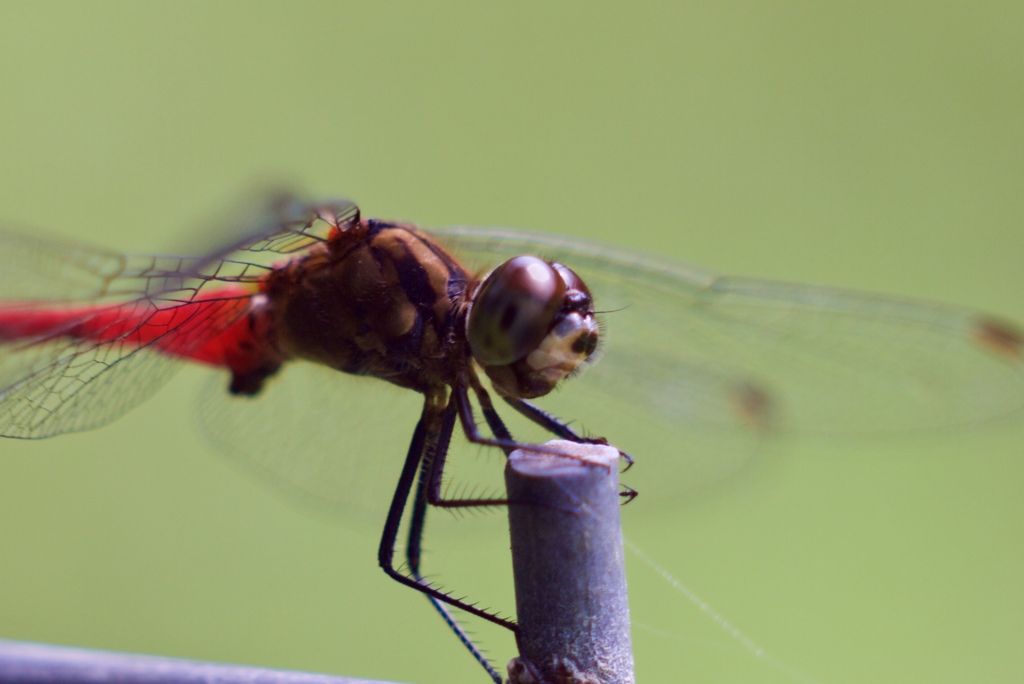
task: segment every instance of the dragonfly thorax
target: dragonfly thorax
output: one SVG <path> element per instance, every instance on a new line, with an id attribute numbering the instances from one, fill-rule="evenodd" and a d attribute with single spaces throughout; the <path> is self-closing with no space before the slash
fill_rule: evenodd
<path id="1" fill-rule="evenodd" d="M 314 361 L 348 373 L 373 376 L 425 393 L 454 381 L 454 359 L 466 355 L 460 335 L 454 334 L 462 309 L 462 300 L 468 276 L 460 264 L 423 233 L 408 225 L 366 220 L 337 233 L 322 250 L 296 261 L 277 273 L 267 289 L 274 310 L 276 343 L 285 356 Z"/>

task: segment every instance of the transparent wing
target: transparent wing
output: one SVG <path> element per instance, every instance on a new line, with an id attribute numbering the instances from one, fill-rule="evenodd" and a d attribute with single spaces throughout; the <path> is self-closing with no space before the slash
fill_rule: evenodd
<path id="1" fill-rule="evenodd" d="M 766 444 L 765 437 L 817 435 L 827 437 L 919 433 L 972 424 L 1024 409 L 1024 370 L 1021 335 L 1008 326 L 973 311 L 895 297 L 723 276 L 670 260 L 588 241 L 509 230 L 458 227 L 438 231 L 440 238 L 468 262 L 486 269 L 516 253 L 531 253 L 565 263 L 586 281 L 603 316 L 603 358 L 579 377 L 568 380 L 556 394 L 538 401 L 542 406 L 629 451 L 633 444 L 658 451 L 657 467 L 645 473 L 654 480 L 644 483 L 641 467 L 630 473 L 631 482 L 644 492 L 663 490 L 667 480 L 675 492 L 725 479 L 743 467 Z"/>
<path id="2" fill-rule="evenodd" d="M 1007 326 L 968 310 L 839 290 L 723 277 L 675 262 L 590 242 L 508 230 L 452 228 L 437 233 L 469 266 L 485 270 L 514 254 L 531 253 L 565 262 L 587 281 L 604 316 L 602 362 L 539 403 L 586 432 L 608 436 L 616 445 L 650 444 L 677 457 L 659 460 L 651 475 L 673 482 L 673 493 L 726 477 L 746 463 L 764 434 L 855 434 L 916 431 L 973 423 L 1024 408 L 1021 336 Z M 256 285 L 273 266 L 321 242 L 335 226 L 358 220 L 358 208 L 344 201 L 320 206 L 311 218 L 309 205 L 281 196 L 257 219 L 244 221 L 205 257 L 126 257 L 76 245 L 61 245 L 22 235 L 0 234 L 0 413 L 0 434 L 33 438 L 105 424 L 154 392 L 177 366 L 173 358 L 154 352 L 158 339 L 179 345 L 200 344 L 245 313 L 248 295 L 224 296 L 168 326 L 166 310 L 188 307 L 226 284 Z M 228 397 L 220 374 L 200 417 L 212 439 L 285 489 L 333 508 L 339 503 L 384 506 L 420 408 L 420 398 L 372 379 L 354 378 L 308 364 L 291 364 L 255 399 Z M 4 313 L 18 307 L 63 309 L 107 304 L 125 307 L 117 333 L 82 339 L 57 336 L 10 339 L 3 336 Z M 457 472 L 489 471 L 498 475 L 482 484 L 473 475 L 463 478 L 480 492 L 500 488 L 500 458 L 492 464 L 491 451 L 457 446 L 452 455 Z M 525 441 L 548 438 L 506 410 L 514 434 Z"/>
<path id="3" fill-rule="evenodd" d="M 596 367 L 574 381 L 621 403 L 639 403 L 671 422 L 680 421 L 697 427 L 724 427 L 734 424 L 798 433 L 862 434 L 917 431 L 971 424 L 1024 409 L 1024 338 L 1009 326 L 974 311 L 908 299 L 829 288 L 722 276 L 677 262 L 596 243 L 500 229 L 453 228 L 441 232 L 463 256 L 490 264 L 524 251 L 561 261 L 578 272 L 589 285 L 598 309 L 612 312 L 604 315 L 605 353 Z"/>
<path id="4" fill-rule="evenodd" d="M 233 281 L 259 280 L 284 257 L 292 257 L 326 240 L 333 229 L 346 227 L 359 221 L 360 211 L 355 203 L 342 199 L 313 204 L 288 192 L 273 194 L 259 205 L 259 210 L 254 214 L 248 204 L 225 216 L 217 230 L 219 241 L 215 247 L 204 252 L 204 257 L 194 259 L 187 274 L 205 280 L 226 278 Z"/>
<path id="5" fill-rule="evenodd" d="M 32 438 L 91 428 L 109 422 L 149 396 L 169 378 L 177 366 L 170 358 L 139 354 L 139 346 L 131 344 L 132 329 L 125 329 L 122 334 L 105 342 L 57 336 L 43 332 L 27 337 L 11 329 L 11 321 L 33 311 L 59 312 L 77 309 L 82 313 L 65 323 L 89 323 L 91 307 L 93 319 L 104 306 L 124 306 L 124 318 L 138 318 L 134 334 L 158 307 L 155 296 L 167 301 L 175 296 L 168 286 L 168 275 L 184 273 L 195 262 L 177 257 L 129 257 L 82 245 L 43 239 L 37 236 L 6 232 L 0 234 L 0 435 Z"/>
<path id="6" fill-rule="evenodd" d="M 222 332 L 246 312 L 249 297 L 274 264 L 322 241 L 332 228 L 359 215 L 356 206 L 345 201 L 320 206 L 321 215 L 311 215 L 302 202 L 279 196 L 262 213 L 229 232 L 223 246 L 202 257 L 154 256 L 124 256 L 86 246 L 15 233 L 0 233 L 0 434 L 11 437 L 36 438 L 105 425 L 153 394 L 179 366 L 175 356 L 156 352 L 160 349 L 174 349 L 181 358 Z"/>
<path id="7" fill-rule="evenodd" d="M 421 395 L 374 378 L 353 376 L 305 361 L 289 362 L 255 398 L 227 394 L 228 374 L 211 375 L 203 388 L 196 418 L 203 433 L 217 448 L 262 482 L 271 485 L 295 504 L 351 520 L 379 525 L 387 511 L 415 427 L 424 403 Z M 498 450 L 469 445 L 457 429 L 446 461 L 444 487 L 448 496 L 502 496 L 504 455 Z M 535 439 L 546 440 L 551 436 L 536 434 Z"/>
<path id="8" fill-rule="evenodd" d="M 202 390 L 196 417 L 202 432 L 219 451 L 235 459 L 243 468 L 296 503 L 325 512 L 378 525 L 385 515 L 421 407 L 423 397 L 373 378 L 355 377 L 307 361 L 290 362 L 254 397 L 228 395 L 226 372 L 209 377 Z"/>

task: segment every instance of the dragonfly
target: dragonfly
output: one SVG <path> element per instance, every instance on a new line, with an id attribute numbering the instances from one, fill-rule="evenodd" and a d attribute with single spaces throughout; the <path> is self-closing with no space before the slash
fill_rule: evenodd
<path id="1" fill-rule="evenodd" d="M 421 545 L 429 508 L 484 508 L 508 504 L 500 494 L 483 495 L 443 485 L 457 423 L 468 442 L 505 451 L 532 444 L 513 436 L 509 415 L 537 431 L 576 442 L 628 444 L 656 431 L 678 456 L 639 455 L 635 490 L 647 497 L 670 496 L 732 475 L 757 452 L 750 446 L 778 434 L 889 434 L 974 424 L 1024 410 L 1024 333 L 996 317 L 966 308 L 824 287 L 724 276 L 672 260 L 577 238 L 507 229 L 456 227 L 427 231 L 407 223 L 364 218 L 357 204 L 344 200 L 318 202 L 281 192 L 224 229 L 222 244 L 198 256 L 132 256 L 27 234 L 0 231 L 0 436 L 33 439 L 102 427 L 152 395 L 184 364 L 215 369 L 218 403 L 200 417 L 205 431 L 220 445 L 241 454 L 290 489 L 343 506 L 353 491 L 356 449 L 351 438 L 361 427 L 344 417 L 374 389 L 354 377 L 373 377 L 422 396 L 422 406 L 387 509 L 377 560 L 388 576 L 425 594 L 493 681 L 502 679 L 451 613 L 450 606 L 515 631 L 515 621 L 461 599 L 426 579 L 421 568 Z M 409 520 L 403 566 L 394 560 L 403 519 Z M 575 425 L 579 418 L 601 428 L 600 438 Z"/>

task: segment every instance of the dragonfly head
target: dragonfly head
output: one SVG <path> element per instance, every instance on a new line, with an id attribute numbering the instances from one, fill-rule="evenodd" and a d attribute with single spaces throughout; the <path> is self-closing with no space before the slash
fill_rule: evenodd
<path id="1" fill-rule="evenodd" d="M 585 284 L 573 271 L 561 264 L 530 256 L 517 256 L 501 264 L 483 279 L 472 294 L 466 327 L 467 339 L 474 358 L 480 364 L 499 392 L 512 397 L 529 398 L 543 396 L 590 359 L 597 347 L 599 333 L 591 295 Z"/>

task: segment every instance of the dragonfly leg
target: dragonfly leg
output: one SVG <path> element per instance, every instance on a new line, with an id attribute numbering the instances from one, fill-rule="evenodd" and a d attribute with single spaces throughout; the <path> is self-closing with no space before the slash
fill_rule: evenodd
<path id="1" fill-rule="evenodd" d="M 442 508 L 483 508 L 507 505 L 507 498 L 495 497 L 481 497 L 446 499 L 442 494 L 442 480 L 447 450 L 437 452 L 424 467 L 426 475 L 421 483 L 424 487 L 424 499 L 426 504 Z M 523 446 L 513 441 L 510 434 L 496 413 L 487 420 L 493 431 L 502 437 L 498 440 L 488 440 L 480 435 L 475 423 L 465 386 L 460 384 L 453 388 L 449 410 L 457 414 L 469 441 L 490 446 L 498 446 L 508 453 Z M 469 435 L 476 435 L 476 439 Z"/>
<path id="2" fill-rule="evenodd" d="M 400 583 L 415 589 L 434 599 L 447 603 L 478 617 L 515 631 L 515 623 L 476 606 L 455 598 L 430 584 L 421 577 L 416 567 L 412 576 L 402 573 L 394 564 L 394 553 L 403 515 L 422 461 L 426 459 L 431 462 L 431 470 L 443 468 L 444 459 L 449 445 L 457 414 L 453 404 L 445 402 L 445 397 L 437 394 L 427 396 L 423 412 L 415 430 L 409 449 L 387 516 L 378 551 L 378 562 L 387 575 Z M 417 526 L 422 534 L 424 514 L 420 514 Z M 415 566 L 418 566 L 419 542 L 413 547 L 417 554 Z M 436 479 L 432 471 L 430 480 Z"/>
<path id="3" fill-rule="evenodd" d="M 526 400 L 502 396 L 503 400 L 518 412 L 533 422 L 560 438 L 582 443 L 602 445 L 608 445 L 607 439 L 601 437 L 588 437 L 580 435 L 565 422 Z M 628 470 L 634 463 L 634 459 L 626 452 L 619 450 L 620 457 L 626 464 L 624 470 Z"/>
<path id="4" fill-rule="evenodd" d="M 453 391 L 453 399 L 458 409 L 460 421 L 468 441 L 475 444 L 500 448 L 507 454 L 516 449 L 527 449 L 531 451 L 559 455 L 578 460 L 584 460 L 555 448 L 541 444 L 524 443 L 514 440 L 504 426 L 490 402 L 489 397 L 482 386 L 475 386 L 474 390 L 480 399 L 485 419 L 495 432 L 495 438 L 484 437 L 478 430 L 465 384 L 455 384 Z M 493 419 L 501 430 L 494 430 Z M 569 441 L 588 441 L 580 438 Z M 495 504 L 508 502 L 495 500 Z M 605 442 L 593 442 L 601 444 Z"/>
<path id="5" fill-rule="evenodd" d="M 573 441 L 606 445 L 608 440 L 601 438 L 588 439 L 580 436 L 563 421 L 525 400 L 503 397 L 508 404 L 524 415 L 562 439 Z M 497 438 L 513 441 L 511 436 L 493 405 L 489 394 L 480 382 L 478 376 L 470 370 L 469 382 L 475 393 L 486 421 L 492 432 Z M 620 496 L 624 504 L 632 501 L 638 494 L 636 490 L 621 484 Z M 628 470 L 634 463 L 634 459 L 627 453 L 619 450 L 620 457 L 626 464 L 624 470 Z M 504 453 L 509 454 L 511 450 L 506 448 Z"/>
<path id="6" fill-rule="evenodd" d="M 494 407 L 489 394 L 483 386 L 474 370 L 470 366 L 468 374 L 468 382 L 478 400 L 485 419 L 492 433 L 496 438 L 510 442 L 514 442 L 510 433 Z M 504 451 L 507 457 L 514 449 L 504 447 Z"/>
<path id="7" fill-rule="evenodd" d="M 424 534 L 427 510 L 427 493 L 432 465 L 427 459 L 421 459 L 420 466 L 410 519 L 410 525 L 406 550 L 406 559 L 411 576 L 419 581 L 424 581 L 420 568 L 422 541 Z M 459 622 L 445 603 L 429 594 L 428 599 L 450 629 L 471 655 L 487 672 L 495 684 L 502 684 L 502 676 L 484 654 Z"/>
<path id="8" fill-rule="evenodd" d="M 513 398 L 502 396 L 502 398 L 507 404 L 530 420 L 558 437 L 572 441 L 601 444 L 607 444 L 603 438 L 587 438 L 581 435 L 573 429 L 564 421 L 523 399 Z"/>

